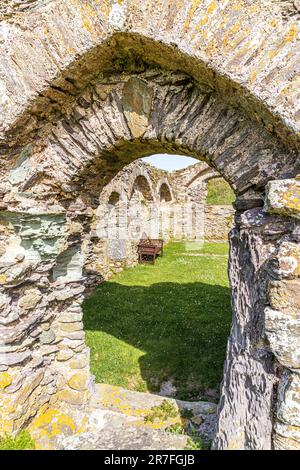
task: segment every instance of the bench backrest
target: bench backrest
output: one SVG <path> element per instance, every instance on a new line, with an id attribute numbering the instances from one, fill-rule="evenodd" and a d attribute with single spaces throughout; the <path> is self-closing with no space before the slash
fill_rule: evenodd
<path id="1" fill-rule="evenodd" d="M 139 246 L 146 246 L 153 245 L 161 247 L 163 246 L 163 239 L 153 239 L 147 238 L 149 239 L 141 239 L 139 243 Z"/>

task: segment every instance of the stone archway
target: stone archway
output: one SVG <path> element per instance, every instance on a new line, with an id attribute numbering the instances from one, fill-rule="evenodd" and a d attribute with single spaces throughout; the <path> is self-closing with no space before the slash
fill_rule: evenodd
<path id="1" fill-rule="evenodd" d="M 98 195 L 105 184 L 133 157 L 162 152 L 189 155 L 204 160 L 226 178 L 236 193 L 236 226 L 230 234 L 231 247 L 229 272 L 232 291 L 233 323 L 229 340 L 214 448 L 270 448 L 272 444 L 279 448 L 299 448 L 299 412 L 293 394 L 299 380 L 299 358 L 295 352 L 299 341 L 295 313 L 300 309 L 297 294 L 299 268 L 299 181 L 294 179 L 299 171 L 297 160 L 297 132 L 291 131 L 296 113 L 287 121 L 278 119 L 271 106 L 272 92 L 266 97 L 267 105 L 263 105 L 234 82 L 223 77 L 217 65 L 212 70 L 200 60 L 194 50 L 176 51 L 166 44 L 160 45 L 154 39 L 140 8 L 133 1 L 113 3 L 99 13 L 110 32 L 101 36 L 91 17 L 86 19 L 86 9 L 95 7 L 92 1 L 80 8 L 74 4 L 76 21 L 85 19 L 90 27 L 75 29 L 92 40 L 76 59 L 77 50 L 68 52 L 59 66 L 60 76 L 47 82 L 43 76 L 38 87 L 34 85 L 21 94 L 22 79 L 15 86 L 16 103 L 8 104 L 10 86 L 8 75 L 4 81 L 6 110 L 11 115 L 2 121 L 2 134 L 9 143 L 3 145 L 1 225 L 1 308 L 4 313 L 0 332 L 1 344 L 1 422 L 3 432 L 14 432 L 38 413 L 69 406 L 72 414 L 84 408 L 93 389 L 82 327 L 81 305 L 85 290 L 97 281 L 97 267 L 92 263 L 91 236 Z M 201 28 L 191 26 L 198 7 L 190 8 L 183 2 L 186 9 L 184 29 L 195 39 Z M 130 34 L 126 28 L 127 9 L 145 30 L 143 38 L 134 22 Z M 183 22 L 176 19 L 180 7 L 170 16 L 162 15 L 158 6 L 159 21 L 171 21 L 170 29 Z M 44 12 L 49 34 L 55 32 L 48 10 Z M 8 31 L 9 45 L 17 31 L 12 27 Z M 62 2 L 52 2 L 60 6 L 60 15 L 65 12 Z M 34 12 L 28 19 L 28 24 L 35 24 Z M 146 11 L 154 7 L 154 2 L 148 1 Z M 124 27 L 124 34 L 110 34 Z M 186 73 L 170 70 L 170 64 Z M 208 62 L 208 48 L 203 62 Z M 103 51 L 101 64 L 97 59 Z M 95 77 L 96 68 L 102 75 Z"/>

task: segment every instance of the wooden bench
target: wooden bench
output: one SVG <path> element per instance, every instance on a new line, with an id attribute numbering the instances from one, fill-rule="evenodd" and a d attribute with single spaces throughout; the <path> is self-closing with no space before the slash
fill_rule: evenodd
<path id="1" fill-rule="evenodd" d="M 162 239 L 152 239 L 146 238 L 148 239 L 141 239 L 138 245 L 139 264 L 140 263 L 147 262 L 143 259 L 146 257 L 151 259 L 148 262 L 152 262 L 152 264 L 155 264 L 155 260 L 157 255 L 159 255 L 163 256 L 163 243 L 164 243 Z"/>

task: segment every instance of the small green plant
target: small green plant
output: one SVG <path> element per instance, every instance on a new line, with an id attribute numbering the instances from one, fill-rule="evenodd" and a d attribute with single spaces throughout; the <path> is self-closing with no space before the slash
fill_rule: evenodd
<path id="1" fill-rule="evenodd" d="M 165 421 L 169 419 L 170 418 L 176 418 L 178 415 L 178 411 L 174 404 L 167 400 L 164 400 L 160 405 L 152 407 L 149 414 L 144 417 L 144 421 L 147 423 L 148 422 L 154 423 L 155 419 L 159 419 L 163 421 Z"/>
<path id="2" fill-rule="evenodd" d="M 192 426 L 186 427 L 179 423 L 176 423 L 166 428 L 166 431 L 170 433 L 175 434 L 183 435 L 187 436 L 187 441 L 186 446 L 184 450 L 208 450 L 210 447 L 210 443 L 205 442 L 198 433 L 196 429 Z"/>
<path id="3" fill-rule="evenodd" d="M 3 438 L 0 438 L 0 450 L 31 450 L 35 449 L 35 444 L 30 435 L 28 431 L 24 430 L 23 430 L 13 437 L 11 436 L 7 436 Z"/>
<path id="4" fill-rule="evenodd" d="M 185 429 L 183 425 L 179 423 L 176 423 L 166 428 L 166 431 L 173 434 L 177 434 L 184 435 L 185 433 Z"/>
<path id="5" fill-rule="evenodd" d="M 194 414 L 192 410 L 190 409 L 185 409 L 187 408 L 183 409 L 182 409 L 180 413 L 182 418 L 186 419 L 190 419 L 193 418 Z"/>
<path id="6" fill-rule="evenodd" d="M 205 450 L 205 446 L 203 441 L 201 438 L 201 437 L 194 438 L 188 437 L 187 443 L 185 449 L 183 450 Z"/>

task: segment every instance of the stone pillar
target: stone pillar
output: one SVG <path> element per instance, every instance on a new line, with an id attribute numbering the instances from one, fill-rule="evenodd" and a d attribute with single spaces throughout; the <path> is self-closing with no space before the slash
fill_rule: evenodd
<path id="1" fill-rule="evenodd" d="M 227 357 L 224 369 L 224 375 L 218 412 L 218 423 L 213 449 L 299 449 L 300 438 L 299 427 L 299 373 L 300 367 L 299 342 L 300 334 L 299 317 L 299 243 L 300 225 L 297 219 L 299 215 L 299 182 L 292 181 L 275 181 L 268 184 L 265 207 L 247 210 L 237 217 L 237 227 L 230 232 L 230 250 L 229 273 L 232 295 L 233 323 L 227 349 Z"/>
<path id="2" fill-rule="evenodd" d="M 269 183 L 267 190 L 266 209 L 270 212 L 276 214 L 290 216 L 296 221 L 292 232 L 280 241 L 276 258 L 276 266 L 273 280 L 269 283 L 268 290 L 269 305 L 265 310 L 265 332 L 272 352 L 280 365 L 278 376 L 279 380 L 276 404 L 274 411 L 274 427 L 273 444 L 275 449 L 300 450 L 300 278 L 300 180 L 283 180 Z"/>
<path id="3" fill-rule="evenodd" d="M 84 339 L 81 305 L 85 288 L 82 275 L 83 257 L 81 251 L 80 234 L 75 235 L 71 225 L 67 227 L 65 213 L 27 213 L 7 211 L 1 213 L 0 307 L 0 435 L 16 432 L 35 417 L 57 408 L 66 411 L 68 406 L 85 407 L 91 386 L 91 378 L 89 372 L 89 358 Z"/>

